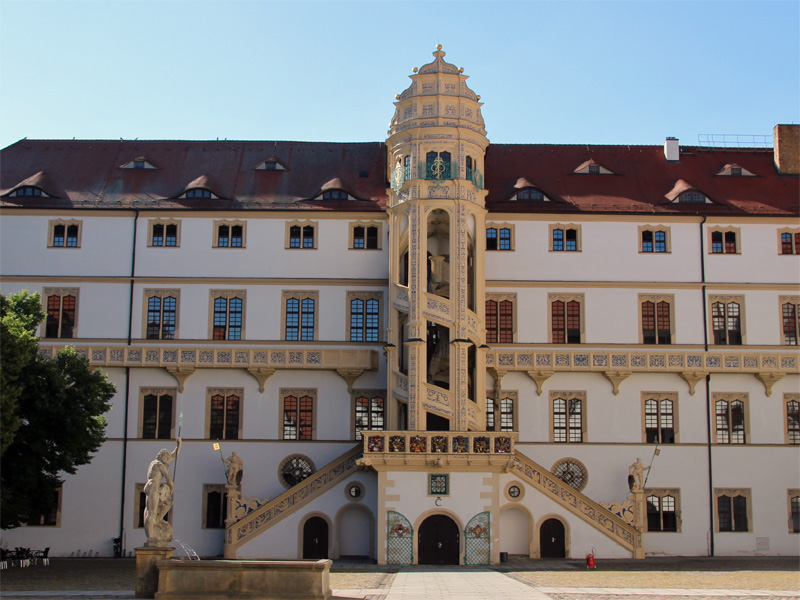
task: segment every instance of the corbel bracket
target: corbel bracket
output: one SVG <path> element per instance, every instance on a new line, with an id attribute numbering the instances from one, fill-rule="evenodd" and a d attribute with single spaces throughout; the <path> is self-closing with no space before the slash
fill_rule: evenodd
<path id="1" fill-rule="evenodd" d="M 697 383 L 706 378 L 709 373 L 701 371 L 694 371 L 690 372 L 683 372 L 679 375 L 689 384 L 690 395 L 694 396 L 696 389 Z"/>
<path id="2" fill-rule="evenodd" d="M 256 379 L 259 383 L 259 390 L 262 394 L 264 392 L 266 380 L 276 372 L 276 369 L 272 368 L 260 367 L 251 367 L 247 369 Z"/>
<path id="3" fill-rule="evenodd" d="M 619 385 L 632 374 L 628 371 L 606 371 L 602 374 L 612 383 L 613 389 L 613 394 L 618 396 L 619 392 Z"/>
<path id="4" fill-rule="evenodd" d="M 764 372 L 762 373 L 756 373 L 755 377 L 761 381 L 764 385 L 767 397 L 771 397 L 773 385 L 778 381 L 784 377 L 785 373 L 775 372 Z"/>
<path id="5" fill-rule="evenodd" d="M 339 368 L 335 370 L 345 381 L 347 384 L 348 393 L 352 393 L 354 384 L 357 379 L 364 373 L 364 369 L 357 369 Z"/>
<path id="6" fill-rule="evenodd" d="M 175 378 L 178 382 L 179 386 L 179 392 L 184 393 L 184 385 L 186 381 L 195 371 L 195 367 L 177 366 L 170 366 L 166 368 Z"/>
<path id="7" fill-rule="evenodd" d="M 502 394 L 502 390 L 501 383 L 502 379 L 507 372 L 506 370 L 493 368 L 488 369 L 494 380 L 495 385 L 494 386 L 495 399 L 499 398 Z"/>
<path id="8" fill-rule="evenodd" d="M 543 391 L 543 385 L 545 381 L 551 377 L 555 373 L 552 371 L 546 371 L 540 370 L 538 371 L 530 370 L 526 372 L 530 378 L 534 381 L 537 387 L 537 395 L 541 396 Z"/>

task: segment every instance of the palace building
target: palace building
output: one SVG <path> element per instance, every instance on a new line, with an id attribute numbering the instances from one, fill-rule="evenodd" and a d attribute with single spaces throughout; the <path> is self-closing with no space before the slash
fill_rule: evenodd
<path id="1" fill-rule="evenodd" d="M 3 292 L 39 291 L 47 318 L 40 328 L 40 349 L 48 357 L 70 344 L 117 385 L 105 443 L 91 462 L 63 480 L 57 512 L 2 535 L 3 546 L 51 546 L 51 556 L 112 555 L 112 538 L 121 536 L 125 554 L 144 544 L 142 491 L 149 462 L 181 436 L 171 520 L 175 537 L 201 555 L 252 558 L 361 557 L 383 564 L 494 564 L 510 556 L 581 558 L 593 549 L 603 558 L 669 555 L 797 555 L 800 541 L 800 125 L 776 125 L 773 148 L 687 146 L 672 137 L 653 146 L 490 144 L 476 93 L 439 48 L 397 97 L 386 142 L 20 140 L 0 152 L 0 272 Z M 228 483 L 222 459 L 235 452 L 244 462 L 241 484 Z"/>

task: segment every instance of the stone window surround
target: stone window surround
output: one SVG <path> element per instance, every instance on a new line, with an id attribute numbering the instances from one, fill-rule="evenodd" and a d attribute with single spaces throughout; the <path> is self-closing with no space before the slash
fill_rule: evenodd
<path id="1" fill-rule="evenodd" d="M 638 227 L 638 251 L 640 254 L 655 255 L 667 255 L 671 253 L 671 230 L 669 226 L 661 225 L 643 225 Z M 666 248 L 665 252 L 657 252 L 655 249 L 655 232 L 665 232 L 665 244 Z M 653 252 L 645 252 L 643 249 L 643 234 L 645 231 L 649 231 L 653 233 Z"/>
<path id="2" fill-rule="evenodd" d="M 496 251 L 501 252 L 511 252 L 515 251 L 515 225 L 507 222 L 485 222 L 485 229 L 487 230 L 493 228 L 497 230 L 498 236 L 497 240 L 498 246 L 496 250 L 486 250 L 492 252 Z M 510 248 L 506 250 L 499 247 L 500 242 L 500 229 L 508 229 L 510 233 Z"/>
<path id="3" fill-rule="evenodd" d="M 670 345 L 676 344 L 675 325 L 675 298 L 674 294 L 638 294 L 638 333 L 639 337 L 638 344 L 644 344 L 643 321 L 642 307 L 644 302 L 649 301 L 656 305 L 660 302 L 665 302 L 669 305 L 670 311 L 670 335 L 671 341 Z M 656 310 L 656 326 L 657 324 L 657 308 Z M 659 344 L 663 346 L 668 344 Z"/>
<path id="4" fill-rule="evenodd" d="M 494 401 L 495 432 L 501 432 L 501 422 L 502 410 L 501 401 L 504 399 L 510 399 L 512 402 L 512 418 L 513 422 L 512 431 L 519 431 L 519 392 L 515 390 L 508 390 L 502 389 L 498 397 L 494 390 L 488 390 L 485 395 L 486 399 L 490 399 Z"/>
<path id="5" fill-rule="evenodd" d="M 246 340 L 247 290 L 227 290 L 211 289 L 209 295 L 208 340 L 214 340 L 214 302 L 216 298 L 224 298 L 228 300 L 232 298 L 240 298 L 242 301 L 242 313 L 241 340 L 232 340 L 238 342 Z M 230 319 L 230 311 L 228 302 L 226 324 L 226 340 L 215 340 L 217 342 L 228 341 L 227 337 Z M 176 328 L 176 338 L 177 336 L 177 326 Z"/>
<path id="6" fill-rule="evenodd" d="M 798 535 L 800 531 L 794 531 L 793 529 L 791 500 L 794 498 L 800 497 L 800 489 L 792 488 L 794 489 L 787 489 L 787 498 L 788 520 L 788 533 Z"/>
<path id="7" fill-rule="evenodd" d="M 587 416 L 587 392 L 575 390 L 550 390 L 548 397 L 548 405 L 549 443 L 567 444 L 588 443 Z M 581 422 L 582 442 L 569 442 L 569 416 L 567 413 L 567 441 L 563 442 L 555 442 L 554 413 L 554 400 L 559 399 L 563 399 L 568 400 L 573 398 L 581 400 Z M 567 402 L 567 412 L 569 409 Z"/>
<path id="8" fill-rule="evenodd" d="M 218 492 L 226 496 L 227 496 L 227 489 L 225 484 L 203 483 L 202 486 L 203 493 L 202 500 L 202 512 L 200 513 L 201 519 L 201 529 L 208 529 L 207 524 L 208 498 L 209 494 L 213 492 Z M 227 515 L 223 513 L 222 518 L 222 528 L 210 528 L 213 529 L 224 529 Z"/>
<path id="9" fill-rule="evenodd" d="M 301 301 L 305 299 L 309 298 L 314 300 L 314 327 L 313 340 L 318 340 L 319 318 L 320 311 L 319 308 L 319 290 L 283 290 L 281 304 L 281 339 L 286 341 L 286 323 L 287 313 L 286 308 L 287 300 L 294 298 Z M 293 343 L 303 342 L 299 339 L 289 341 Z M 346 325 L 349 332 L 349 317 Z M 302 315 L 299 327 L 302 328 Z M 348 304 L 348 318 L 349 316 L 349 302 Z M 297 337 L 302 337 L 299 333 Z"/>
<path id="10" fill-rule="evenodd" d="M 792 295 L 780 295 L 778 299 L 779 300 L 778 313 L 779 326 L 780 344 L 785 345 L 783 314 L 783 304 L 795 304 L 796 318 L 800 322 L 800 296 Z M 796 333 L 799 339 L 800 337 L 800 329 Z"/>
<path id="11" fill-rule="evenodd" d="M 712 392 L 710 400 L 711 404 L 710 409 L 711 418 L 714 420 L 713 428 L 714 444 L 726 446 L 738 446 L 751 444 L 751 431 L 749 413 L 749 393 L 745 392 Z M 744 438 L 744 444 L 719 442 L 717 437 L 716 418 L 716 403 L 723 400 L 729 404 L 736 400 L 740 400 L 743 404 L 745 437 Z M 729 429 L 733 424 L 729 423 Z"/>
<path id="12" fill-rule="evenodd" d="M 148 306 L 150 298 L 157 297 L 163 299 L 167 297 L 174 297 L 176 301 L 175 330 L 175 334 L 173 339 L 179 339 L 180 291 L 180 289 L 152 289 L 146 288 L 143 292 L 142 323 L 142 339 L 148 339 L 147 336 L 149 307 Z M 213 311 L 213 301 L 212 303 L 212 313 Z M 162 312 L 163 310 L 163 301 L 162 303 Z"/>
<path id="13" fill-rule="evenodd" d="M 73 334 L 71 338 L 46 338 L 46 318 L 40 325 L 40 338 L 49 340 L 56 339 L 76 339 L 78 330 L 79 320 L 79 288 L 43 288 L 41 296 L 43 304 L 43 311 L 47 316 L 48 300 L 50 296 L 58 296 L 63 299 L 64 296 L 74 296 L 75 300 L 75 312 L 73 326 Z M 59 331 L 61 324 L 61 316 L 59 316 Z"/>
<path id="14" fill-rule="evenodd" d="M 784 227 L 777 231 L 777 241 L 778 247 L 777 251 L 779 256 L 795 256 L 800 254 L 800 249 L 794 243 L 795 235 L 800 233 L 800 228 Z M 785 233 L 792 235 L 794 252 L 791 254 L 783 254 L 782 249 L 782 243 L 781 236 Z"/>
<path id="15" fill-rule="evenodd" d="M 147 246 L 149 247 L 164 248 L 179 248 L 181 244 L 181 220 L 172 218 L 153 218 L 148 220 L 148 237 Z M 153 246 L 153 229 L 155 225 L 163 225 L 165 230 L 164 238 L 166 243 L 166 229 L 167 225 L 176 225 L 176 246 L 166 246 L 165 244 L 160 246 Z"/>
<path id="16" fill-rule="evenodd" d="M 211 398 L 216 395 L 220 395 L 226 398 L 231 395 L 235 395 L 239 397 L 239 409 L 237 433 L 237 440 L 243 440 L 243 429 L 245 402 L 244 388 L 236 387 L 207 387 L 205 392 L 204 433 L 204 439 L 208 440 L 212 439 L 210 436 Z M 226 440 L 226 438 L 221 438 L 221 440 Z"/>
<path id="17" fill-rule="evenodd" d="M 360 397 L 367 397 L 370 401 L 370 410 L 372 398 L 382 398 L 384 402 L 384 430 L 388 430 L 388 401 L 387 390 L 371 389 L 355 389 L 351 394 L 351 409 L 350 430 L 353 436 L 352 440 L 356 440 L 356 399 Z"/>
<path id="18" fill-rule="evenodd" d="M 143 432 L 144 406 L 144 398 L 148 395 L 155 395 L 159 397 L 168 394 L 173 396 L 170 434 L 170 439 L 174 439 L 175 435 L 176 412 L 178 401 L 178 391 L 177 387 L 139 387 L 139 400 L 137 414 L 137 438 L 142 440 Z"/>
<path id="19" fill-rule="evenodd" d="M 247 229 L 245 220 L 233 220 L 222 219 L 218 220 L 214 220 L 212 231 L 212 248 L 222 248 L 228 250 L 234 250 L 245 249 L 247 245 Z M 231 237 L 230 233 L 233 226 L 242 226 L 242 245 L 234 247 L 230 246 L 230 241 L 228 246 L 218 246 L 219 236 L 218 234 L 220 226 L 229 226 L 229 241 Z"/>
<path id="20" fill-rule="evenodd" d="M 363 221 L 361 220 L 357 221 L 349 222 L 349 229 L 348 250 L 382 250 L 383 246 L 383 235 L 382 231 L 383 227 L 383 223 L 379 221 Z M 357 227 L 364 227 L 366 236 L 366 228 L 373 227 L 377 228 L 377 248 L 366 248 L 366 237 L 365 239 L 365 248 L 354 248 L 354 229 Z M 316 236 L 315 234 L 315 248 L 316 246 Z"/>
<path id="21" fill-rule="evenodd" d="M 81 248 L 82 243 L 83 221 L 75 219 L 60 219 L 53 219 L 48 222 L 48 239 L 47 246 L 48 248 L 71 249 L 77 249 Z M 78 226 L 77 246 L 66 246 L 66 228 L 73 225 Z M 65 228 L 65 242 L 63 246 L 54 246 L 54 228 L 62 224 Z"/>
<path id="22" fill-rule="evenodd" d="M 707 252 L 708 254 L 717 256 L 722 255 L 738 255 L 742 254 L 742 249 L 741 228 L 739 227 L 714 225 L 716 226 L 709 226 L 706 231 Z M 724 238 L 723 241 L 723 252 L 714 253 L 712 250 L 712 234 L 716 232 L 723 232 L 723 239 L 725 233 L 730 232 L 735 233 L 736 243 L 736 248 L 734 253 L 730 253 L 724 252 Z M 780 236 L 777 237 L 780 241 Z"/>
<path id="23" fill-rule="evenodd" d="M 745 296 L 732 294 L 709 294 L 707 298 L 708 305 L 707 307 L 709 334 L 709 344 L 714 346 L 713 304 L 720 302 L 726 305 L 732 302 L 739 304 L 739 315 L 741 339 L 741 346 L 747 345 L 745 311 Z M 782 336 L 782 325 L 780 331 Z"/>
<path id="24" fill-rule="evenodd" d="M 681 533 L 682 525 L 680 488 L 644 488 L 645 514 L 644 518 L 645 524 L 645 532 L 650 533 Z M 665 496 L 673 496 L 675 503 L 676 531 L 669 531 L 657 530 L 651 531 L 647 529 L 647 516 L 646 512 L 647 500 L 648 496 L 657 496 L 662 499 Z"/>
<path id="25" fill-rule="evenodd" d="M 496 302 L 499 310 L 499 302 L 507 300 L 512 303 L 512 344 L 517 342 L 518 315 L 517 304 L 517 292 L 487 292 L 485 294 L 484 308 L 485 305 L 485 301 L 492 301 Z M 499 312 L 497 316 L 498 328 L 498 340 L 499 338 Z M 485 319 L 485 309 L 484 309 L 484 321 Z M 493 342 L 496 344 L 501 342 Z"/>
<path id="26" fill-rule="evenodd" d="M 753 520 L 752 501 L 752 495 L 751 488 L 714 488 L 714 532 L 726 534 L 729 533 L 751 533 L 755 531 Z M 748 529 L 745 531 L 720 531 L 719 524 L 718 497 L 727 496 L 731 498 L 738 496 L 742 496 L 746 498 L 746 508 L 748 523 Z"/>
<path id="27" fill-rule="evenodd" d="M 548 343 L 554 344 L 553 337 L 552 308 L 553 301 L 561 301 L 565 303 L 565 311 L 567 303 L 574 300 L 580 304 L 580 343 L 585 343 L 585 294 L 581 293 L 574 293 L 565 292 L 561 293 L 548 293 L 547 316 L 548 314 Z M 565 340 L 566 338 L 566 313 L 565 315 Z M 570 345 L 566 342 L 563 344 L 559 343 L 559 345 Z"/>
<path id="28" fill-rule="evenodd" d="M 524 498 L 526 490 L 526 486 L 522 482 L 518 480 L 514 480 L 507 483 L 504 487 L 503 492 L 506 499 L 511 502 L 519 502 Z M 512 487 L 516 487 L 521 491 L 517 497 L 512 497 L 509 492 Z"/>
<path id="29" fill-rule="evenodd" d="M 384 304 L 382 291 L 367 291 L 361 290 L 357 291 L 346 291 L 346 337 L 349 341 L 350 335 L 352 309 L 351 304 L 353 300 L 377 300 L 379 304 L 378 311 L 379 324 L 378 329 L 378 338 L 377 342 L 364 342 L 367 343 L 379 343 L 383 341 L 385 337 L 384 318 Z M 315 313 L 317 313 L 318 296 L 316 296 Z M 317 328 L 316 317 L 315 320 L 315 340 L 316 338 Z M 366 332 L 366 320 L 363 327 Z M 285 311 L 285 298 L 284 299 L 284 313 Z M 285 321 L 283 331 L 285 332 Z"/>
<path id="30" fill-rule="evenodd" d="M 788 427 L 788 402 L 793 401 L 800 403 L 800 393 L 792 392 L 794 393 L 784 393 L 782 398 L 783 408 L 783 421 L 784 443 L 788 445 L 798 445 L 794 444 L 790 441 Z"/>
<path id="31" fill-rule="evenodd" d="M 312 398 L 312 423 L 311 440 L 317 439 L 318 394 L 317 388 L 281 388 L 279 392 L 280 401 L 279 408 L 278 439 L 296 442 L 302 442 L 308 440 L 290 439 L 284 438 L 284 404 L 285 400 L 289 395 L 298 398 L 298 404 L 301 397 L 308 396 Z"/>
<path id="32" fill-rule="evenodd" d="M 570 223 L 556 223 L 548 225 L 548 248 L 549 252 L 562 252 L 567 254 L 574 253 L 578 253 L 582 252 L 582 233 L 580 224 Z M 554 250 L 553 237 L 553 233 L 555 229 L 560 229 L 564 231 L 564 250 Z M 566 231 L 571 229 L 576 231 L 576 250 L 572 251 L 566 249 Z"/>
<path id="33" fill-rule="evenodd" d="M 668 400 L 672 401 L 673 415 L 674 444 L 669 445 L 676 445 L 680 443 L 679 436 L 679 393 L 668 391 L 641 391 L 640 396 L 642 443 L 652 445 L 652 443 L 647 443 L 645 402 L 650 399 L 656 400 L 660 404 L 661 400 Z M 665 445 L 662 441 L 654 445 Z"/>
<path id="34" fill-rule="evenodd" d="M 300 220 L 297 219 L 285 222 L 285 249 L 290 250 L 314 250 L 318 249 L 319 231 L 319 225 L 317 221 L 307 220 Z M 302 231 L 304 227 L 309 226 L 313 227 L 314 231 L 313 243 L 313 247 L 303 247 L 302 242 L 300 248 L 292 248 L 290 245 L 290 231 L 292 226 L 299 226 L 301 229 L 301 241 L 302 239 Z"/>

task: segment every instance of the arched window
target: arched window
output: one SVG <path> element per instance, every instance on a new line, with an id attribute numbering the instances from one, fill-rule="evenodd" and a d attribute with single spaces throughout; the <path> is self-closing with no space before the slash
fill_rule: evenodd
<path id="1" fill-rule="evenodd" d="M 516 200 L 521 201 L 544 201 L 545 199 L 543 192 L 535 188 L 525 188 L 516 193 Z"/>

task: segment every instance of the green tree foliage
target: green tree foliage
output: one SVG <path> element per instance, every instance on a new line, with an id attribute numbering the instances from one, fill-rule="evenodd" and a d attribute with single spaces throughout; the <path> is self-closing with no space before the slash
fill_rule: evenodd
<path id="1" fill-rule="evenodd" d="M 61 473 L 75 473 L 78 466 L 90 463 L 93 454 L 104 441 L 106 421 L 103 415 L 109 410 L 115 388 L 102 373 L 91 371 L 85 358 L 78 357 L 73 347 L 64 349 L 53 359 L 44 359 L 37 353 L 38 343 L 35 338 L 32 357 L 19 368 L 19 356 L 9 356 L 11 366 L 9 380 L 16 391 L 15 422 L 9 426 L 17 428 L 6 446 L 6 419 L 2 420 L 3 453 L 0 465 L 0 528 L 12 528 L 53 510 L 56 499 L 52 492 L 62 484 Z M 25 293 L 5 298 L 0 295 L 3 303 L 2 358 L 3 384 L 7 366 L 5 345 L 19 342 L 12 328 L 6 331 L 6 316 L 17 310 L 19 322 L 28 323 L 22 328 L 32 333 L 42 317 L 37 294 L 29 296 Z M 4 394 L 2 407 L 5 412 L 6 399 Z"/>

